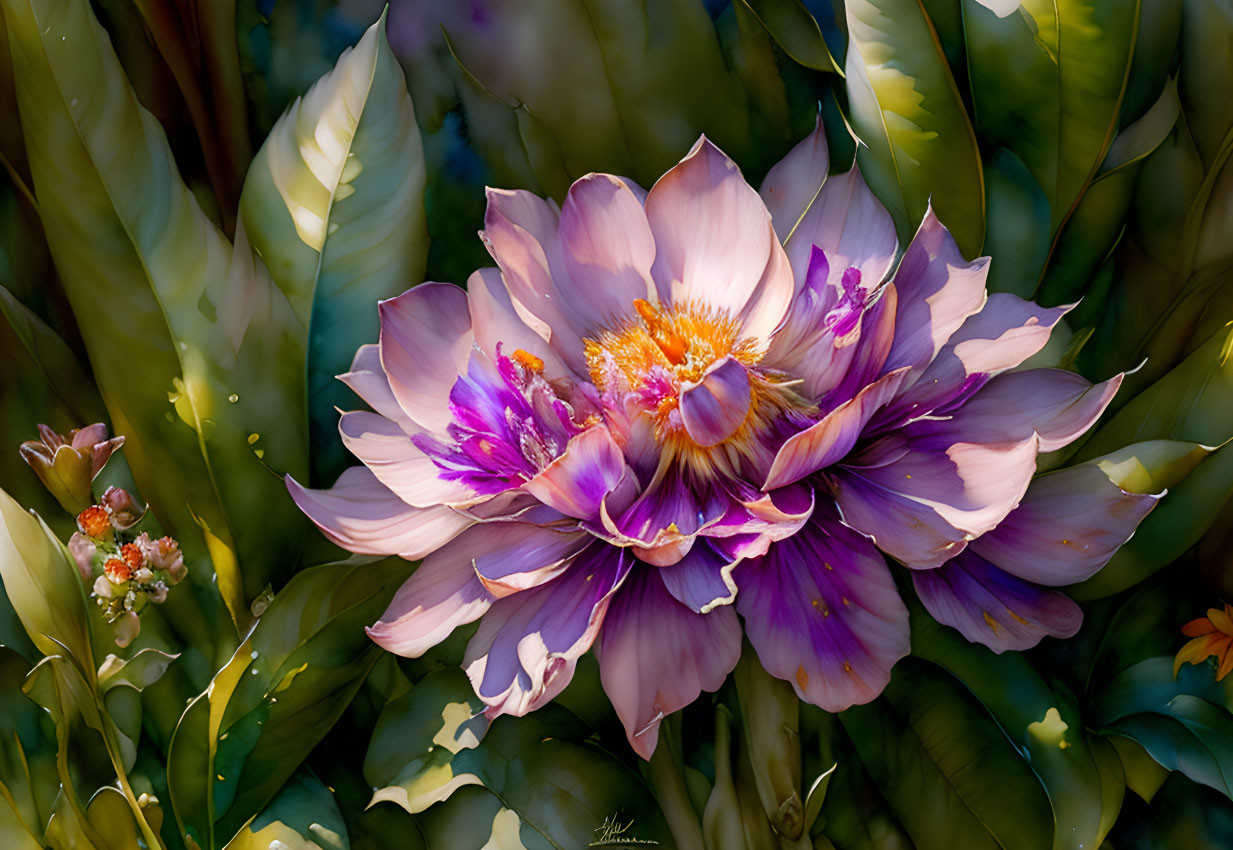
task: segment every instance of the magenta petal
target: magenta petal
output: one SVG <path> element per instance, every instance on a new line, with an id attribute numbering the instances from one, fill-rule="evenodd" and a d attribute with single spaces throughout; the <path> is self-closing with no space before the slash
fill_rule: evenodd
<path id="1" fill-rule="evenodd" d="M 818 470 L 836 463 L 851 451 L 865 425 L 876 411 L 894 397 L 906 376 L 907 370 L 902 369 L 885 376 L 862 390 L 852 399 L 833 410 L 811 427 L 792 436 L 779 450 L 763 489 L 771 490 L 791 484 Z"/>
<path id="2" fill-rule="evenodd" d="M 545 585 L 498 600 L 488 611 L 467 648 L 463 663 L 478 696 L 489 706 L 486 712 L 491 718 L 502 714 L 523 715 L 552 699 L 570 681 L 577 659 L 586 652 L 598 633 L 611 597 L 627 575 L 632 559 L 622 550 L 597 542 L 575 559 L 566 571 Z"/>
<path id="3" fill-rule="evenodd" d="M 394 396 L 409 417 L 424 428 L 436 431 L 444 430 L 451 420 L 449 405 L 450 391 L 459 375 L 465 371 L 473 340 L 466 293 L 460 287 L 442 283 L 424 283 L 397 297 L 378 303 L 381 327 L 379 344 L 382 364 Z"/>
<path id="4" fill-rule="evenodd" d="M 422 428 L 413 422 L 399 404 L 390 387 L 389 381 L 381 364 L 379 345 L 367 343 L 357 350 L 349 372 L 337 376 L 378 414 L 395 423 L 406 433 L 412 435 L 423 432 Z"/>
<path id="5" fill-rule="evenodd" d="M 833 508 L 828 517 L 812 520 L 799 534 L 773 545 L 765 557 L 743 562 L 734 572 L 739 588 L 735 604 L 745 622 L 745 630 L 764 667 L 773 675 L 793 683 L 799 697 L 828 711 L 838 711 L 873 700 L 889 682 L 891 667 L 909 652 L 908 612 L 900 598 L 885 560 L 868 541 L 841 525 L 833 516 Z"/>
<path id="6" fill-rule="evenodd" d="M 923 369 L 970 316 L 980 311 L 985 302 L 989 258 L 983 257 L 969 264 L 964 259 L 955 241 L 930 208 L 907 250 L 893 279 L 898 291 L 899 300 L 894 340 L 886 366 L 887 370 L 907 366 Z"/>
<path id="7" fill-rule="evenodd" d="M 793 148 L 783 159 L 769 170 L 760 188 L 759 193 L 772 218 L 780 242 L 785 241 L 814 201 L 827 178 L 830 165 L 829 150 L 820 114 L 813 131 Z"/>
<path id="8" fill-rule="evenodd" d="M 463 505 L 477 500 L 475 494 L 463 484 L 438 478 L 439 467 L 413 444 L 407 433 L 395 423 L 375 413 L 354 411 L 345 413 L 340 417 L 339 428 L 344 445 L 372 471 L 378 480 L 409 505 L 425 508 L 443 504 Z"/>
<path id="9" fill-rule="evenodd" d="M 627 468 L 622 453 L 605 426 L 594 426 L 570 439 L 563 454 L 523 485 L 523 490 L 564 514 L 578 519 L 593 520 L 599 516 L 600 505 L 625 477 Z"/>
<path id="10" fill-rule="evenodd" d="M 653 270 L 661 298 L 677 305 L 692 302 L 721 310 L 734 317 L 742 312 L 762 279 L 771 256 L 772 243 L 778 246 L 768 213 L 757 193 L 746 183 L 735 163 L 703 136 L 684 159 L 658 180 L 647 196 L 645 208 L 657 249 Z M 791 278 L 787 276 L 784 308 L 791 295 Z"/>
<path id="11" fill-rule="evenodd" d="M 908 441 L 907 450 L 895 460 L 877 466 L 835 470 L 829 477 L 845 523 L 874 539 L 878 547 L 909 566 L 919 568 L 936 567 L 959 552 L 968 541 L 993 529 L 1019 503 L 1035 470 L 1036 436 L 1019 442 L 986 444 L 962 442 L 946 430 L 949 423 L 928 423 L 939 427 L 931 436 Z"/>
<path id="12" fill-rule="evenodd" d="M 659 568 L 663 584 L 670 594 L 689 609 L 701 613 L 706 613 L 714 608 L 731 602 L 736 594 L 736 585 L 731 576 L 736 560 L 716 550 L 707 538 L 699 538 L 684 557 L 672 565 Z"/>
<path id="13" fill-rule="evenodd" d="M 472 528 L 427 557 L 396 594 L 379 621 L 367 630 L 373 640 L 387 650 L 406 657 L 416 657 L 446 639 L 456 627 L 475 621 L 487 611 L 494 598 L 479 581 L 472 566 L 472 552 L 490 536 L 489 529 Z"/>
<path id="14" fill-rule="evenodd" d="M 482 531 L 486 536 L 482 539 L 475 533 L 467 535 L 478 543 L 470 553 L 475 573 L 493 596 L 502 597 L 538 586 L 554 578 L 569 567 L 573 560 L 593 539 L 587 532 L 571 529 L 554 529 L 523 522 L 492 522 L 472 531 Z"/>
<path id="15" fill-rule="evenodd" d="M 701 446 L 713 446 L 731 437 L 743 424 L 748 414 L 752 393 L 747 370 L 738 360 L 730 356 L 723 358 L 710 366 L 700 381 L 685 385 L 681 391 L 680 402 L 681 419 L 690 437 Z"/>
<path id="16" fill-rule="evenodd" d="M 664 717 L 692 703 L 702 691 L 718 691 L 740 657 L 741 629 L 734 610 L 728 605 L 704 615 L 690 611 L 666 592 L 660 577 L 662 571 L 639 566 L 610 604 L 597 645 L 602 683 L 626 731 L 631 747 L 646 760 L 650 758 L 657 744 L 659 723 Z"/>
<path id="17" fill-rule="evenodd" d="M 963 406 L 958 414 L 966 428 L 978 433 L 1003 435 L 1022 439 L 1034 431 L 1040 436 L 1040 452 L 1053 451 L 1071 443 L 1091 427 L 1111 401 L 1123 380 L 1120 374 L 1105 382 L 1094 385 L 1075 373 L 1057 369 L 1042 368 L 1003 374 L 992 379 Z"/>
<path id="18" fill-rule="evenodd" d="M 1131 494 L 1121 490 L 1097 465 L 1086 464 L 1036 477 L 1017 508 L 995 529 L 971 543 L 973 551 L 1007 572 L 1029 581 L 1050 586 L 1068 585 L 1084 580 L 1097 572 L 1132 535 L 1140 522 L 1160 499 L 1160 495 Z"/>
<path id="19" fill-rule="evenodd" d="M 634 299 L 654 299 L 657 291 L 650 275 L 656 252 L 655 242 L 642 205 L 637 196 L 622 180 L 611 175 L 592 173 L 578 179 L 570 188 L 561 211 L 559 227 L 559 241 L 562 263 L 571 282 L 569 290 L 563 293 L 588 325 L 600 325 L 617 316 L 632 314 Z"/>
<path id="20" fill-rule="evenodd" d="M 456 536 L 475 521 L 448 507 L 416 508 L 405 503 L 386 487 L 364 466 L 348 468 L 330 490 L 312 490 L 302 487 L 289 476 L 285 480 L 292 498 L 325 535 L 345 549 L 360 554 L 399 555 L 410 560 L 422 558 Z"/>
<path id="21" fill-rule="evenodd" d="M 981 643 L 998 653 L 1010 650 L 1023 650 L 1034 646 L 1045 636 L 1070 637 L 1078 631 L 1082 622 L 1082 611 L 1074 601 L 1060 592 L 1044 589 L 1008 574 L 969 550 L 937 569 L 913 571 L 913 580 L 919 597 L 930 614 L 941 623 L 955 628 L 971 641 Z"/>

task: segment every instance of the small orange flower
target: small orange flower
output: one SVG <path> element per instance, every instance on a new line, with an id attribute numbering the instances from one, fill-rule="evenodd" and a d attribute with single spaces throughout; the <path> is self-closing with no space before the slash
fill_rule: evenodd
<path id="1" fill-rule="evenodd" d="M 107 535 L 112 529 L 109 513 L 101 505 L 92 505 L 81 512 L 77 518 L 77 524 L 82 533 L 91 538 L 100 539 Z"/>
<path id="2" fill-rule="evenodd" d="M 1206 617 L 1193 620 L 1184 625 L 1182 629 L 1183 634 L 1191 638 L 1176 655 L 1174 666 L 1175 677 L 1183 663 L 1199 664 L 1209 657 L 1215 656 L 1218 663 L 1216 679 L 1220 681 L 1233 671 L 1233 605 L 1226 603 L 1223 609 L 1209 609 Z"/>
<path id="3" fill-rule="evenodd" d="M 144 561 L 144 557 L 139 547 L 132 543 L 127 543 L 121 546 L 120 551 L 122 558 L 133 571 L 140 569 Z"/>
<path id="4" fill-rule="evenodd" d="M 128 581 L 131 577 L 133 570 L 126 561 L 118 558 L 109 558 L 104 565 L 104 572 L 107 578 L 115 584 L 121 584 Z"/>

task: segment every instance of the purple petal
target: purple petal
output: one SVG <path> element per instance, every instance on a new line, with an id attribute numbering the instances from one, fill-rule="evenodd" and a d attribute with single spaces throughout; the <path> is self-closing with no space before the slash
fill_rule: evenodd
<path id="1" fill-rule="evenodd" d="M 964 259 L 955 241 L 930 208 L 904 256 L 894 276 L 899 298 L 894 340 L 886 365 L 887 370 L 908 366 L 923 370 L 970 315 L 979 312 L 985 302 L 989 258 L 983 257 L 969 264 Z"/>
<path id="2" fill-rule="evenodd" d="M 605 519 L 604 530 L 625 545 L 639 545 L 643 547 L 674 546 L 677 541 L 687 541 L 702 529 L 720 520 L 728 510 L 732 499 L 713 487 L 707 487 L 701 497 L 674 463 L 665 463 L 664 468 L 630 507 L 617 517 Z M 675 563 L 688 547 L 684 546 L 674 559 L 662 560 L 643 550 L 637 556 L 659 566 Z"/>
<path id="3" fill-rule="evenodd" d="M 766 557 L 743 562 L 734 573 L 740 589 L 735 602 L 749 638 L 768 673 L 793 683 L 799 697 L 832 713 L 874 699 L 889 682 L 891 667 L 909 652 L 908 612 L 899 596 L 885 561 L 869 542 L 837 522 L 832 509 L 805 526 L 797 535 L 773 545 Z"/>
<path id="4" fill-rule="evenodd" d="M 786 441 L 777 454 L 763 489 L 772 490 L 796 482 L 816 471 L 836 463 L 849 453 L 860 436 L 862 429 L 876 411 L 894 397 L 907 374 L 908 370 L 902 369 L 884 376 L 858 393 L 856 397 L 834 409 L 811 427 L 794 435 Z"/>
<path id="5" fill-rule="evenodd" d="M 549 701 L 567 685 L 579 657 L 587 651 L 600 629 L 609 601 L 628 573 L 632 559 L 622 550 L 597 542 L 574 560 L 565 572 L 545 585 L 495 601 L 467 647 L 463 663 L 478 696 L 489 706 L 485 713 L 490 717 L 506 714 L 521 716 Z"/>
<path id="6" fill-rule="evenodd" d="M 471 528 L 428 556 L 398 591 L 380 620 L 366 631 L 373 640 L 387 650 L 406 657 L 417 657 L 446 639 L 456 627 L 478 620 L 489 608 L 494 599 L 478 579 L 472 564 L 472 553 L 492 536 L 489 528 Z"/>
<path id="7" fill-rule="evenodd" d="M 657 252 L 653 269 L 661 298 L 675 304 L 695 303 L 710 306 L 733 316 L 741 315 L 762 280 L 774 249 L 779 248 L 768 213 L 757 193 L 746 183 L 736 164 L 703 136 L 684 159 L 659 179 L 646 197 L 646 215 L 655 238 Z M 786 274 L 775 277 L 773 297 L 781 299 L 781 315 L 792 295 L 792 278 Z"/>
<path id="8" fill-rule="evenodd" d="M 1034 480 L 1020 504 L 995 529 L 971 543 L 973 551 L 1007 572 L 1029 581 L 1050 586 L 1068 585 L 1084 580 L 1097 572 L 1132 535 L 1140 522 L 1162 496 L 1133 494 L 1123 491 L 1095 464 L 1085 464 L 1041 476 Z"/>
<path id="9" fill-rule="evenodd" d="M 829 367 L 820 372 L 824 359 L 816 355 L 817 346 L 806 355 L 806 363 L 801 373 L 808 396 L 820 399 L 825 410 L 851 398 L 882 375 L 895 371 L 885 367 L 893 342 L 899 295 L 893 283 L 883 285 L 861 316 L 859 326 L 850 334 L 834 342 L 844 354 L 835 356 Z"/>
<path id="10" fill-rule="evenodd" d="M 632 748 L 645 759 L 650 758 L 656 746 L 660 720 L 694 701 L 702 691 L 717 691 L 740 658 L 741 634 L 735 611 L 727 605 L 702 616 L 679 604 L 665 589 L 660 577 L 663 570 L 638 566 L 610 605 L 597 646 L 602 683 L 623 725 Z"/>
<path id="11" fill-rule="evenodd" d="M 998 653 L 1010 650 L 1023 650 L 1035 646 L 1044 636 L 1071 637 L 1078 631 L 1082 622 L 1082 611 L 1076 603 L 1060 592 L 1047 590 L 1010 575 L 969 550 L 937 569 L 914 571 L 912 575 L 917 592 L 926 609 L 939 622 L 956 628 L 970 641 L 981 643 Z"/>
<path id="12" fill-rule="evenodd" d="M 571 565 L 572 561 L 593 539 L 588 533 L 574 529 L 548 528 L 524 522 L 484 523 L 482 530 L 486 535 L 481 541 L 476 534 L 469 535 L 478 543 L 470 553 L 475 572 L 488 591 L 498 598 L 541 585 L 558 576 Z"/>
<path id="13" fill-rule="evenodd" d="M 784 242 L 814 201 L 827 178 L 830 165 L 829 151 L 820 115 L 811 134 L 800 142 L 778 163 L 769 170 L 760 188 L 759 193 L 772 218 L 779 241 Z"/>
<path id="14" fill-rule="evenodd" d="M 424 283 L 397 297 L 378 303 L 381 327 L 379 344 L 382 366 L 388 378 L 391 390 L 408 417 L 428 430 L 441 431 L 450 423 L 449 395 L 455 381 L 465 369 L 473 341 L 466 292 L 459 287 L 442 283 Z"/>
<path id="15" fill-rule="evenodd" d="M 673 597 L 692 611 L 706 613 L 714 608 L 732 602 L 736 592 L 736 586 L 730 574 L 738 561 L 715 549 L 707 538 L 698 539 L 685 556 L 675 564 L 659 568 L 664 586 Z"/>
<path id="16" fill-rule="evenodd" d="M 344 548 L 359 554 L 399 555 L 410 560 L 422 558 L 456 536 L 475 521 L 448 507 L 416 508 L 404 502 L 377 480 L 370 470 L 361 466 L 346 470 L 330 490 L 312 490 L 302 487 L 288 475 L 286 482 L 291 496 L 300 508 L 326 536 Z"/>
<path id="17" fill-rule="evenodd" d="M 949 423 L 927 423 L 936 429 L 926 436 L 918 435 L 908 440 L 902 457 L 875 467 L 836 469 L 828 477 L 846 524 L 873 538 L 879 548 L 913 568 L 935 567 L 957 554 L 966 542 L 993 529 L 1019 503 L 1035 470 L 1037 444 L 1035 436 L 1020 442 L 987 444 L 964 442 L 948 429 Z"/>
<path id="18" fill-rule="evenodd" d="M 426 508 L 444 504 L 464 505 L 478 500 L 474 493 L 463 484 L 438 478 L 439 467 L 414 444 L 406 432 L 395 423 L 375 413 L 354 411 L 345 413 L 340 417 L 339 428 L 344 445 L 372 471 L 378 480 L 409 505 Z"/>
<path id="19" fill-rule="evenodd" d="M 711 365 L 700 381 L 684 385 L 680 398 L 680 411 L 683 424 L 690 437 L 701 446 L 713 446 L 731 437 L 743 424 L 748 415 L 752 394 L 748 373 L 744 365 L 729 355 Z"/>
<path id="20" fill-rule="evenodd" d="M 627 471 L 623 455 L 606 427 L 594 426 L 572 438 L 566 446 L 564 453 L 522 486 L 524 490 L 563 514 L 579 519 L 595 520 L 598 516 L 601 503 L 615 489 L 625 476 Z"/>
<path id="21" fill-rule="evenodd" d="M 632 314 L 634 299 L 655 299 L 656 289 L 650 273 L 656 252 L 655 242 L 642 205 L 631 189 L 620 179 L 611 175 L 592 173 L 578 179 L 570 188 L 561 211 L 559 229 L 559 243 L 563 266 L 572 284 L 564 294 L 589 327 L 604 324 L 616 317 Z"/>
<path id="22" fill-rule="evenodd" d="M 381 364 L 379 345 L 367 344 L 358 348 L 349 372 L 337 376 L 378 414 L 395 423 L 405 432 L 412 435 L 422 432 L 422 428 L 411 420 L 399 404 L 390 387 L 389 380 Z"/>

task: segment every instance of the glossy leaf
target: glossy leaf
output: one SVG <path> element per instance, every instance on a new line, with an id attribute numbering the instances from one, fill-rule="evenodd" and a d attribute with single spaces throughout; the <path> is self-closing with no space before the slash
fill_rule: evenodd
<path id="1" fill-rule="evenodd" d="M 425 168 L 423 149 L 404 75 L 386 41 L 384 16 L 300 99 L 276 123 L 251 166 L 241 200 L 241 215 L 251 242 L 289 302 L 300 324 L 308 328 L 307 378 L 314 449 L 324 456 L 313 465 L 329 479 L 341 469 L 345 455 L 338 439 L 336 405 L 354 406 L 354 396 L 334 378 L 347 370 L 358 346 L 377 340 L 378 323 L 376 301 L 397 295 L 421 280 L 428 251 L 424 204 Z"/>
<path id="2" fill-rule="evenodd" d="M 861 148 L 857 159 L 871 188 L 890 209 L 905 243 L 922 219 L 930 200 L 940 220 L 949 228 L 966 256 L 975 257 L 983 247 L 985 227 L 985 191 L 980 156 L 973 130 L 937 36 L 920 4 L 911 0 L 852 0 L 845 4 L 850 41 L 845 66 L 852 125 L 867 147 Z"/>
<path id="3" fill-rule="evenodd" d="M 22 692 L 22 685 L 29 671 L 29 663 L 8 648 L 0 648 L 0 799 L 0 837 L 5 837 L 15 847 L 23 847 L 24 836 L 34 837 L 41 834 L 48 818 L 52 801 L 59 786 L 54 753 L 54 732 L 45 712 Z"/>
<path id="4" fill-rule="evenodd" d="M 754 15 L 786 53 L 795 61 L 814 70 L 838 73 L 839 69 L 823 38 L 817 22 L 807 8 L 798 0 L 736 0 Z"/>
<path id="5" fill-rule="evenodd" d="M 270 801 L 308 753 L 339 718 L 380 654 L 362 629 L 376 620 L 407 573 L 407 564 L 397 558 L 375 563 L 355 562 L 314 567 L 297 574 L 274 599 L 229 662 L 216 675 L 209 688 L 187 708 L 175 732 L 167 758 L 172 806 L 181 825 L 203 847 L 221 847 Z"/>
<path id="6" fill-rule="evenodd" d="M 244 561 L 248 595 L 255 595 L 284 563 L 305 522 L 267 467 L 303 475 L 306 449 L 302 430 L 304 333 L 283 297 L 252 263 L 245 247 L 235 250 L 205 215 L 180 177 L 161 127 L 137 102 L 106 36 L 87 3 L 76 0 L 4 0 L 24 132 L 42 220 L 59 275 L 82 330 L 85 345 L 116 431 L 129 437 L 126 453 L 140 492 L 195 562 L 189 578 L 199 586 L 198 604 L 208 610 L 215 605 L 203 538 L 194 517 L 200 517 L 221 544 Z M 246 601 L 238 593 L 225 600 L 237 625 L 248 620 Z M 259 457 L 249 439 L 255 433 L 261 441 Z"/>
<path id="7" fill-rule="evenodd" d="M 336 802 L 329 789 L 309 773 L 301 772 L 293 776 L 259 816 L 241 830 L 239 834 L 226 845 L 226 850 L 267 850 L 273 846 L 283 850 L 350 850 L 350 841 Z"/>
<path id="8" fill-rule="evenodd" d="M 1050 204 L 1040 186 L 1019 157 L 1008 148 L 998 148 L 985 167 L 987 186 L 987 230 L 984 250 L 991 258 L 987 285 L 990 291 L 1010 292 L 1025 298 L 1032 298 L 1050 250 Z"/>
<path id="9" fill-rule="evenodd" d="M 1066 218 L 1103 161 L 1113 137 L 1126 84 L 1140 0 L 1027 0 L 1002 18 L 976 0 L 963 0 L 963 14 L 975 123 L 981 138 L 991 145 L 1007 147 L 1022 159 L 1044 190 L 1050 204 L 1054 229 Z"/>

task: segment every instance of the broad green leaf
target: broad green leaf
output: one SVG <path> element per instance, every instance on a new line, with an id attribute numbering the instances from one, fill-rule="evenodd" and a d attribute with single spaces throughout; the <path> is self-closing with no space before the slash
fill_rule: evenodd
<path id="1" fill-rule="evenodd" d="M 105 787 L 99 789 L 91 798 L 86 807 L 86 818 L 101 840 L 97 850 L 128 850 L 140 846 L 138 828 L 131 810 L 123 794 L 115 788 Z"/>
<path id="2" fill-rule="evenodd" d="M 376 340 L 378 328 L 377 301 L 397 295 L 422 279 L 428 249 L 424 202 L 425 168 L 422 144 L 404 75 L 386 40 L 384 15 L 339 62 L 279 119 L 251 165 L 241 200 L 241 216 L 252 244 L 291 305 L 300 324 L 308 327 L 307 379 L 314 450 L 325 457 L 314 461 L 315 472 L 341 472 L 345 455 L 336 435 L 336 405 L 354 406 L 354 396 L 334 378 L 347 370 L 358 346 Z"/>
<path id="3" fill-rule="evenodd" d="M 306 469 L 302 370 L 306 333 L 279 290 L 270 283 L 245 246 L 234 249 L 209 220 L 179 176 L 172 154 L 158 122 L 138 104 L 106 36 L 85 0 L 4 0 L 19 106 L 41 216 L 59 276 L 82 331 L 86 349 L 116 432 L 129 437 L 125 452 L 141 494 L 188 553 L 199 606 L 210 612 L 217 604 L 197 515 L 244 564 L 247 595 L 255 595 L 288 561 L 305 523 L 272 469 L 302 475 Z M 225 600 L 237 625 L 248 621 L 246 600 L 236 594 Z"/>
<path id="4" fill-rule="evenodd" d="M 0 839 L 5 847 L 14 850 L 41 850 L 42 845 L 20 817 L 5 787 L 0 783 Z"/>
<path id="5" fill-rule="evenodd" d="M 1006 147 L 1018 154 L 1044 190 L 1050 204 L 1055 230 L 1067 217 L 1104 159 L 1115 131 L 1127 79 L 1139 14 L 1139 0 L 1025 0 L 1010 14 L 1001 18 L 976 0 L 963 0 L 964 26 L 975 123 L 982 139 L 992 145 Z"/>
<path id="6" fill-rule="evenodd" d="M 839 69 L 824 40 L 816 20 L 800 0 L 736 0 L 739 4 L 750 11 L 771 35 L 787 55 L 797 62 L 814 70 L 839 73 Z"/>
<path id="7" fill-rule="evenodd" d="M 1041 784 L 992 719 L 951 677 L 923 663 L 901 661 L 881 701 L 843 711 L 839 717 L 865 765 L 917 847 L 952 846 L 1031 850 L 1053 845 L 1053 815 Z"/>
<path id="8" fill-rule="evenodd" d="M 43 655 L 57 655 L 66 651 L 72 653 L 79 665 L 93 673 L 94 667 L 85 599 L 79 574 L 68 553 L 37 515 L 26 512 L 4 491 L 0 489 L 0 572 L 7 595 L 31 640 Z"/>
<path id="9" fill-rule="evenodd" d="M 0 836 L 8 835 L 15 846 L 21 846 L 18 836 L 23 831 L 32 836 L 40 835 L 46 823 L 59 782 L 55 767 L 54 732 L 45 712 L 21 691 L 30 666 L 23 658 L 6 648 L 0 648 L 0 798 Z"/>
<path id="10" fill-rule="evenodd" d="M 139 692 L 158 681 L 166 671 L 169 665 L 179 657 L 153 648 L 144 648 L 125 660 L 109 653 L 98 671 L 99 689 L 104 693 L 115 687 L 123 685 Z"/>
<path id="11" fill-rule="evenodd" d="M 1125 95 L 1122 107 L 1122 125 L 1135 120 L 1149 109 L 1156 100 L 1166 80 L 1177 50 L 1182 21 L 1183 0 L 1141 0 L 1140 21 Z"/>
<path id="12" fill-rule="evenodd" d="M 1055 824 L 1053 846 L 1056 850 L 1078 846 L 1099 847 L 1107 828 L 1101 770 L 1089 747 L 1074 698 L 1050 688 L 1024 657 L 1016 653 L 995 654 L 981 646 L 967 642 L 955 632 L 936 623 L 916 605 L 912 613 L 912 654 L 937 664 L 958 678 L 979 700 L 1031 766 L 1045 788 L 1052 808 Z"/>
<path id="13" fill-rule="evenodd" d="M 376 620 L 407 573 L 408 565 L 398 558 L 373 563 L 359 560 L 313 567 L 298 574 L 279 592 L 227 664 L 216 675 L 209 688 L 187 708 L 170 743 L 168 769 L 171 803 L 181 827 L 203 847 L 222 847 L 266 805 L 343 712 L 380 654 L 363 629 Z"/>
<path id="14" fill-rule="evenodd" d="M 1109 740 L 1116 750 L 1124 770 L 1127 787 L 1136 793 L 1140 798 L 1149 803 L 1168 777 L 1170 771 L 1154 760 L 1140 744 L 1124 736 L 1112 735 Z"/>
<path id="15" fill-rule="evenodd" d="M 851 0 L 845 4 L 850 42 L 845 64 L 852 125 L 865 145 L 857 155 L 866 181 L 895 217 L 901 237 L 909 238 L 931 202 L 940 220 L 951 230 L 964 254 L 970 258 L 980 253 L 985 237 L 985 192 L 980 155 L 973 130 L 937 36 L 921 5 L 913 0 Z"/>
<path id="16" fill-rule="evenodd" d="M 1050 244 L 1050 206 L 1044 192 L 1018 156 L 1007 148 L 998 148 L 985 167 L 987 191 L 987 228 L 984 252 L 990 256 L 988 287 L 991 291 L 1010 292 L 1025 298 L 1032 297 L 1049 254 Z"/>
<path id="17" fill-rule="evenodd" d="M 273 846 L 283 850 L 350 850 L 351 846 L 343 820 L 333 796 L 323 783 L 307 772 L 302 771 L 293 776 L 259 816 L 241 830 L 239 834 L 226 845 L 226 850 L 267 850 Z"/>

